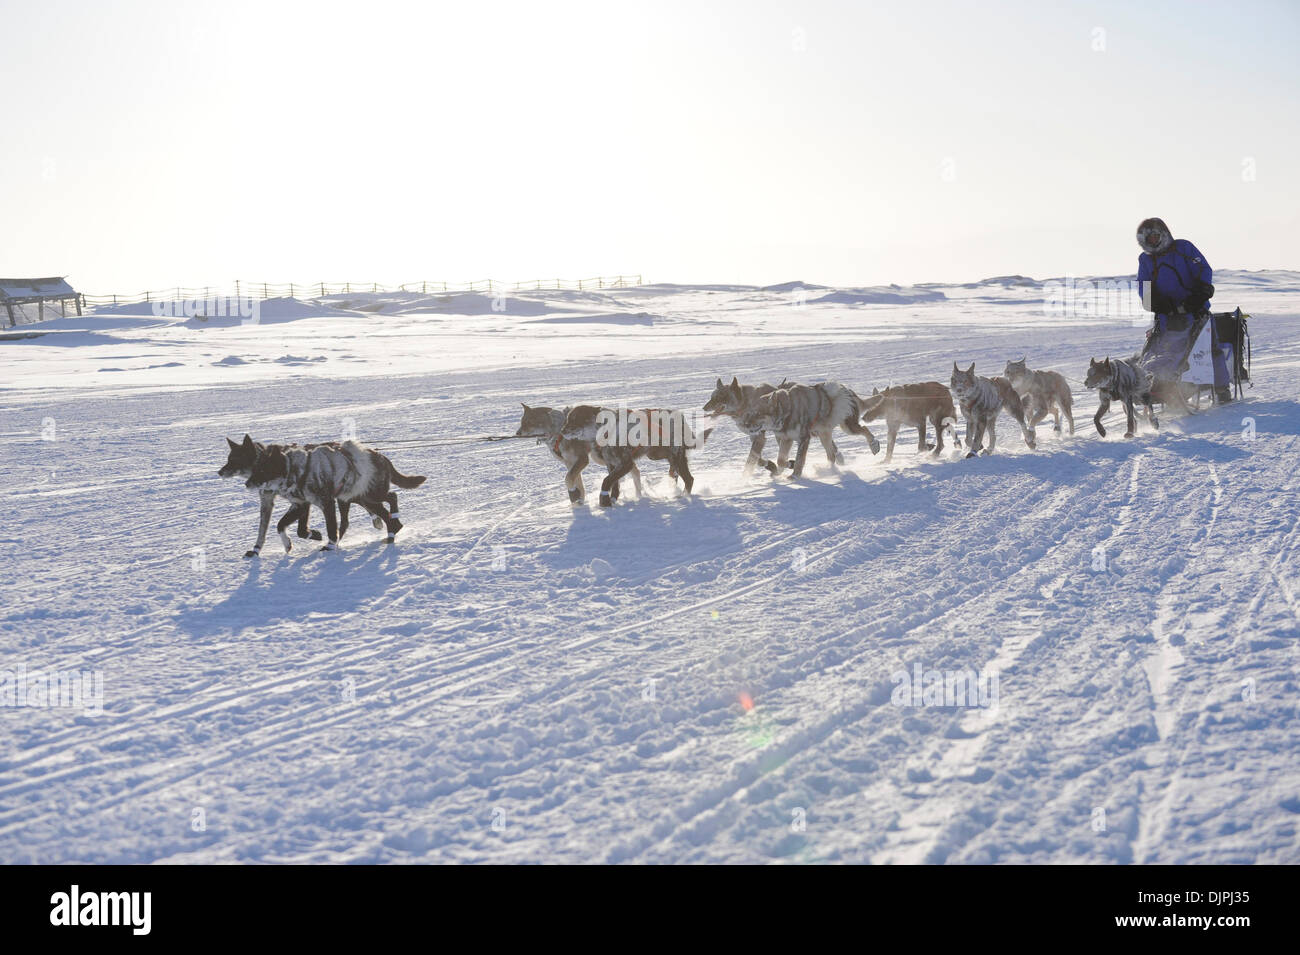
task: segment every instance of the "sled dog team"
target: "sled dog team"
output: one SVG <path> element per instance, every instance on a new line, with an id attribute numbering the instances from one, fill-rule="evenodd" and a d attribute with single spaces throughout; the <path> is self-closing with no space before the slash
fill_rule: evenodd
<path id="1" fill-rule="evenodd" d="M 702 411 L 715 419 L 728 417 L 751 441 L 743 472 L 750 474 L 760 466 L 775 475 L 789 469 L 794 477 L 801 476 L 812 439 L 816 436 L 832 466 L 844 462 L 833 436 L 836 429 L 863 437 L 874 455 L 881 446 L 867 423 L 884 420 L 887 429 L 885 459 L 891 461 L 900 427 L 907 425 L 918 430 L 918 451 L 939 455 L 944 450 L 945 432 L 951 432 L 954 445 L 968 449 L 967 457 L 994 452 L 998 417 L 1004 411 L 1015 420 L 1028 447 L 1036 448 L 1035 427 L 1051 415 L 1055 432 L 1074 431 L 1071 393 L 1065 377 L 1056 372 L 1029 369 L 1024 359 L 1007 363 L 1002 376 L 976 376 L 974 363 L 964 370 L 954 363 L 949 386 L 933 381 L 877 389 L 866 399 L 834 380 L 810 386 L 783 380 L 780 385 L 725 383 L 720 377 Z M 620 479 L 630 473 L 639 496 L 641 488 L 638 460 L 668 460 L 672 478 L 681 477 L 688 494 L 692 485 L 686 452 L 705 443 L 712 429 L 695 436 L 679 411 L 652 409 L 633 411 L 585 406 L 561 409 L 525 405 L 515 437 L 536 437 L 566 466 L 565 487 L 573 504 L 586 499 L 581 473 L 593 461 L 609 469 L 601 484 L 600 505 L 609 506 L 618 499 Z M 1086 386 L 1098 389 L 1102 403 L 1093 421 L 1101 435 L 1106 433 L 1101 421 L 1113 401 L 1121 401 L 1128 416 L 1127 438 L 1136 434 L 1135 402 L 1142 401 L 1152 425 L 1159 427 L 1151 406 L 1152 378 L 1134 359 L 1091 360 Z M 664 426 L 643 425 L 637 437 L 612 440 L 597 433 L 596 420 L 612 421 L 622 414 L 644 421 L 677 420 L 672 441 L 658 441 Z M 777 441 L 776 461 L 763 457 L 769 435 Z M 956 405 L 965 419 L 965 437 L 957 436 Z M 927 441 L 928 429 L 934 430 L 934 444 Z"/>
<path id="2" fill-rule="evenodd" d="M 964 370 L 954 363 L 949 386 L 933 381 L 875 389 L 866 400 L 838 381 L 806 386 L 784 380 L 778 385 L 718 381 L 702 411 L 714 418 L 729 418 L 751 440 L 744 473 L 762 467 L 774 476 L 789 469 L 796 478 L 802 475 L 812 438 L 818 438 L 832 467 L 845 460 L 834 440 L 835 429 L 864 438 L 873 455 L 881 448 L 866 423 L 883 420 L 887 430 L 885 461 L 891 460 L 900 426 L 918 429 L 918 452 L 943 453 L 945 433 L 970 457 L 995 451 L 997 418 L 1004 411 L 1015 420 L 1028 447 L 1036 448 L 1035 427 L 1051 414 L 1056 432 L 1061 434 L 1063 418 L 1073 435 L 1072 397 L 1066 379 L 1057 372 L 1030 370 L 1023 359 L 1007 363 L 1002 376 L 976 376 L 974 363 Z M 290 505 L 275 527 L 286 553 L 293 548 L 286 529 L 296 522 L 298 538 L 322 540 L 320 532 L 308 528 L 309 510 L 315 505 L 324 515 L 328 540 L 322 550 L 334 550 L 348 528 L 350 506 L 355 503 L 371 514 L 374 528 L 386 530 L 390 544 L 402 527 L 395 488 L 414 489 L 426 480 L 425 476 L 401 474 L 384 454 L 351 441 L 299 445 L 258 443 L 246 434 L 240 443 L 227 438 L 230 453 L 218 476 L 242 478 L 261 498 L 257 541 L 244 557 L 257 557 L 264 544 L 276 497 L 284 497 Z M 713 429 L 696 434 L 683 412 L 670 409 L 611 409 L 586 404 L 562 409 L 524 406 L 516 437 L 536 437 L 564 464 L 567 495 L 574 505 L 586 499 L 582 473 L 591 462 L 607 468 L 600 488 L 600 505 L 610 507 L 618 498 L 621 479 L 630 475 L 639 497 L 642 492 L 639 461 L 666 461 L 673 481 L 681 480 L 688 495 L 694 485 L 687 452 L 706 443 Z M 1101 403 L 1093 421 L 1101 436 L 1107 434 L 1101 420 L 1114 400 L 1124 404 L 1130 438 L 1136 431 L 1135 402 L 1142 402 L 1152 426 L 1159 427 L 1152 406 L 1152 378 L 1135 359 L 1108 359 L 1090 362 L 1085 386 L 1098 389 Z M 776 461 L 762 457 L 770 434 L 777 443 Z M 957 436 L 955 397 L 965 420 L 965 438 Z M 927 442 L 928 428 L 934 428 L 935 442 Z"/>

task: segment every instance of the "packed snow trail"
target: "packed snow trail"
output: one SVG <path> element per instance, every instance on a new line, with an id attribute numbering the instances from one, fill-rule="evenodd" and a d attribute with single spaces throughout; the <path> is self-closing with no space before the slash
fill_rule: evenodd
<path id="1" fill-rule="evenodd" d="M 532 441 L 485 443 L 391 452 L 401 470 L 429 474 L 425 487 L 402 494 L 403 531 L 394 547 L 359 519 L 335 555 L 305 541 L 246 562 L 257 506 L 241 485 L 217 479 L 227 435 L 277 439 L 449 437 L 513 432 L 520 404 L 614 401 L 700 408 L 718 377 L 844 381 L 862 393 L 895 381 L 946 380 L 954 359 L 994 374 L 1013 357 L 1078 378 L 1092 355 L 1131 353 L 1141 332 L 1110 320 L 1040 328 L 1028 297 L 993 296 L 837 312 L 834 343 L 808 342 L 818 311 L 783 326 L 745 291 L 696 313 L 700 290 L 626 292 L 629 313 L 667 313 L 685 338 L 727 310 L 761 327 L 701 356 L 610 334 L 602 354 L 558 365 L 546 351 L 490 369 L 385 375 L 385 343 L 344 376 L 327 361 L 279 380 L 251 374 L 218 387 L 177 387 L 135 370 L 127 383 L 3 391 L 6 508 L 0 670 L 101 670 L 105 709 L 0 707 L 0 860 L 58 862 L 564 861 L 575 862 L 1298 862 L 1296 703 L 1300 406 L 1285 385 L 1300 359 L 1300 310 L 1292 288 L 1251 290 L 1257 385 L 1247 402 L 1103 441 L 1091 427 L 1095 398 L 1075 385 L 1077 435 L 1060 437 L 1041 425 L 1033 453 L 1006 424 L 994 457 L 918 456 L 908 429 L 888 467 L 857 436 L 836 435 L 847 462 L 834 471 L 813 451 L 803 480 L 741 476 L 747 440 L 726 420 L 693 459 L 697 496 L 677 497 L 661 463 L 643 467 L 648 497 L 600 511 L 587 473 L 590 507 L 568 506 L 557 461 Z M 997 673 L 996 707 L 895 705 L 897 672 Z M 496 332 L 527 353 L 536 332 L 524 321 Z M 334 318 L 312 318 L 313 335 L 327 339 Z"/>

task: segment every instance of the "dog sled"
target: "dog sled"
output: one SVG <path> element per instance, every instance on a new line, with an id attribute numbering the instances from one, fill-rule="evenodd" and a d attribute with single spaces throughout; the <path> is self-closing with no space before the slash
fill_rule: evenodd
<path id="1" fill-rule="evenodd" d="M 1172 405 L 1187 413 L 1200 411 L 1203 398 L 1208 394 L 1210 406 L 1220 404 L 1225 394 L 1236 400 L 1243 397 L 1243 384 L 1250 384 L 1251 349 L 1247 315 L 1238 307 L 1232 313 L 1168 314 L 1150 330 L 1138 362 L 1152 377 L 1151 399 L 1167 408 Z"/>

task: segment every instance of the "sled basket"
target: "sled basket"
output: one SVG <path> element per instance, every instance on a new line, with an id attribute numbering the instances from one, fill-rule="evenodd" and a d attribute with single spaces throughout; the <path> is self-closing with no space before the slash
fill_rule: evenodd
<path id="1" fill-rule="evenodd" d="M 1228 386 L 1234 389 L 1236 398 L 1242 395 L 1242 382 L 1250 382 L 1251 351 L 1247 316 L 1238 307 L 1234 312 L 1192 315 L 1178 313 L 1165 316 L 1164 327 L 1150 330 L 1139 360 L 1158 385 L 1175 384 L 1197 388 L 1215 388 L 1214 356 L 1222 357 L 1229 376 Z"/>

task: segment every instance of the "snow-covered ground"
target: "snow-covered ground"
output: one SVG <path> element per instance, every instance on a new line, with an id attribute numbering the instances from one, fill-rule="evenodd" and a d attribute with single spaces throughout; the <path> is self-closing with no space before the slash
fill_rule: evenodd
<path id="1" fill-rule="evenodd" d="M 1244 402 L 1122 439 L 1119 415 L 1104 441 L 1091 426 L 1097 399 L 1080 385 L 1090 356 L 1131 354 L 1143 335 L 1128 318 L 1045 317 L 1042 286 L 1016 277 L 964 286 L 858 289 L 663 286 L 514 296 L 355 296 L 265 303 L 259 325 L 153 317 L 146 306 L 23 327 L 0 343 L 4 524 L 0 537 L 0 701 L 19 673 L 90 671 L 102 675 L 103 709 L 0 706 L 0 861 L 80 862 L 1300 862 L 1300 739 L 1297 735 L 1300 503 L 1300 274 L 1219 272 L 1215 306 L 1251 312 L 1257 385 Z M 694 457 L 697 496 L 678 497 L 662 465 L 646 464 L 647 496 L 606 511 L 567 504 L 557 461 L 531 440 L 393 450 L 398 468 L 430 477 L 401 504 L 407 528 L 392 547 L 359 521 L 334 555 L 303 545 L 247 561 L 257 509 L 242 485 L 217 479 L 227 436 L 306 441 L 336 438 L 352 427 L 370 443 L 512 433 L 522 402 L 703 406 L 716 378 L 842 380 L 862 393 L 893 382 L 947 379 L 954 359 L 991 374 L 1022 354 L 1073 379 L 1078 434 L 1059 438 L 1043 426 L 1034 452 L 1004 423 L 996 456 L 971 460 L 917 456 L 908 430 L 890 466 L 845 436 L 846 465 L 832 472 L 817 451 L 803 480 L 741 476 L 746 441 L 727 421 Z M 996 706 L 912 705 L 897 674 L 918 672 L 996 677 Z"/>

